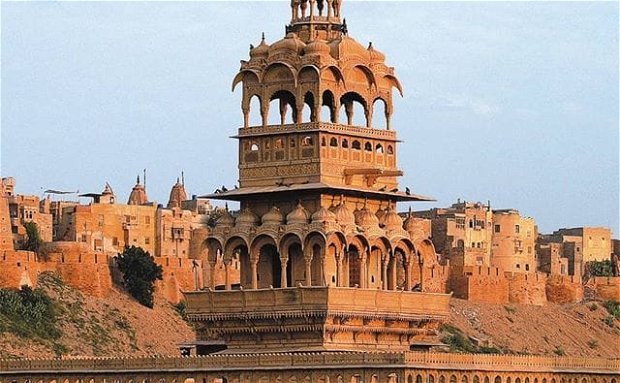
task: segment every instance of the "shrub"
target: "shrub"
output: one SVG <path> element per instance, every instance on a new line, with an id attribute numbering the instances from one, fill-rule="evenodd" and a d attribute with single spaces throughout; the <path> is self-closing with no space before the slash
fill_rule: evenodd
<path id="1" fill-rule="evenodd" d="M 587 268 L 592 276 L 613 276 L 613 265 L 611 260 L 606 260 L 602 261 L 592 261 L 587 263 Z"/>
<path id="2" fill-rule="evenodd" d="M 35 222 L 25 222 L 24 226 L 26 230 L 26 239 L 22 246 L 22 249 L 27 251 L 38 252 L 43 241 L 42 241 L 38 227 Z"/>
<path id="3" fill-rule="evenodd" d="M 604 307 L 606 308 L 610 315 L 614 317 L 618 320 L 620 320 L 620 302 L 611 300 L 609 300 L 604 303 Z"/>
<path id="4" fill-rule="evenodd" d="M 34 290 L 27 286 L 22 286 L 21 290 L 7 289 L 0 289 L 0 317 L 2 317 L 4 323 L 2 330 L 7 331 L 24 338 L 28 338 L 39 337 L 45 339 L 58 339 L 62 335 L 56 326 L 57 320 L 57 310 L 52 300 L 42 291 L 38 289 Z"/>
<path id="5" fill-rule="evenodd" d="M 558 356 L 564 356 L 566 355 L 564 350 L 562 346 L 556 346 L 556 348 L 552 352 Z"/>
<path id="6" fill-rule="evenodd" d="M 162 267 L 156 264 L 153 257 L 150 254 L 139 247 L 132 246 L 125 248 L 124 252 L 118 255 L 117 262 L 119 269 L 123 275 L 124 284 L 127 290 L 138 302 L 147 307 L 152 308 L 153 302 L 154 284 L 156 280 L 162 280 L 162 275 L 163 271 Z"/>

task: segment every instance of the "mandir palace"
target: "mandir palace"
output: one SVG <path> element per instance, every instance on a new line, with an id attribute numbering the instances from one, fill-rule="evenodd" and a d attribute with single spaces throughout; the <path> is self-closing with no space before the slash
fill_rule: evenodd
<path id="1" fill-rule="evenodd" d="M 433 246 L 412 216 L 404 222 L 395 210 L 397 201 L 420 201 L 429 199 L 399 189 L 398 179 L 403 173 L 397 166 L 397 135 L 390 125 L 393 110 L 392 90 L 402 90 L 393 68 L 386 65 L 384 55 L 371 45 L 364 47 L 349 36 L 340 12 L 342 1 L 292 2 L 292 19 L 284 38 L 269 45 L 263 38 L 259 45 L 250 49 L 250 61 L 243 61 L 232 86 L 242 85 L 242 109 L 245 123 L 236 136 L 239 142 L 239 187 L 206 197 L 240 202 L 241 211 L 235 219 L 226 211 L 206 237 L 211 266 L 221 254 L 226 265 L 238 258 L 240 265 L 240 288 L 234 291 L 228 283 L 225 291 L 190 292 L 186 294 L 189 318 L 196 322 L 198 341 L 222 342 L 221 346 L 239 351 L 408 350 L 417 344 L 428 344 L 440 322 L 449 315 L 449 294 L 427 292 L 421 277 L 421 268 L 436 261 Z M 375 129 L 373 111 L 379 103 L 383 106 L 386 129 Z M 354 104 L 360 104 L 364 114 L 365 126 L 353 126 Z M 252 113 L 260 114 L 261 125 L 249 126 Z M 269 124 L 269 114 L 278 114 L 279 124 Z M 341 108 L 346 112 L 346 121 L 339 121 Z M 258 100 L 259 108 L 251 109 L 253 98 Z"/>
<path id="2" fill-rule="evenodd" d="M 431 200 L 399 185 L 398 178 L 403 174 L 397 165 L 397 136 L 391 125 L 393 91 L 403 92 L 393 69 L 385 64 L 385 56 L 370 44 L 365 48 L 348 35 L 346 22 L 341 14 L 342 0 L 291 0 L 291 20 L 282 39 L 270 44 L 264 39 L 250 50 L 250 59 L 242 62 L 232 86 L 242 88 L 243 125 L 235 137 L 239 143 L 239 185 L 185 203 L 184 181 L 174 185 L 168 209 L 151 207 L 161 213 L 156 225 L 173 229 L 171 238 L 158 234 L 144 221 L 144 227 L 156 241 L 153 248 L 164 268 L 177 281 L 173 286 L 184 290 L 187 318 L 195 324 L 196 340 L 182 347 L 200 356 L 136 358 L 68 358 L 52 360 L 0 360 L 0 383 L 62 382 L 123 383 L 484 383 L 618 383 L 620 359 L 506 355 L 454 354 L 435 352 L 438 328 L 450 315 L 450 290 L 467 299 L 501 303 L 530 300 L 531 295 L 565 296 L 579 301 L 580 276 L 582 252 L 570 262 L 559 260 L 563 237 L 586 237 L 586 231 L 561 233 L 546 240 L 549 274 L 558 277 L 554 286 L 536 272 L 534 241 L 537 234 L 533 219 L 522 219 L 514 209 L 491 212 L 490 205 L 459 203 L 448 209 L 398 215 L 396 203 Z M 226 209 L 210 227 L 197 227 L 207 209 L 197 202 L 206 198 L 240 202 L 240 212 L 233 214 Z M 128 206 L 149 206 L 145 188 L 138 180 Z M 519 257 L 500 257 L 501 267 L 492 267 L 493 249 L 519 252 Z M 30 252 L 11 252 L 11 237 L 0 235 L 0 244 L 17 259 Z M 617 279 L 605 281 L 609 296 L 620 295 Z M 116 235 L 127 243 L 143 241 L 143 234 Z M 110 187 L 92 203 L 113 203 Z M 437 231 L 441 246 L 431 243 L 431 229 Z M 456 264 L 439 264 L 437 252 Z M 108 266 L 95 257 L 96 273 Z M 565 270 L 573 270 L 577 282 L 567 276 Z M 8 221 L 8 214 L 0 214 L 0 223 Z M 196 273 L 178 277 L 191 268 Z"/>

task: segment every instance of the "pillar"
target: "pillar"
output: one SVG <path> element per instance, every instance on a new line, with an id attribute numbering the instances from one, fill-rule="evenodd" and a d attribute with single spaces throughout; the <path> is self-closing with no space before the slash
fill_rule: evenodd
<path id="1" fill-rule="evenodd" d="M 383 290 L 388 290 L 388 273 L 387 275 L 389 259 L 389 254 L 385 254 L 382 260 L 382 286 Z"/>
<path id="2" fill-rule="evenodd" d="M 210 284 L 209 285 L 211 289 L 215 289 L 215 276 L 216 262 L 209 262 L 210 278 L 209 276 L 210 282 Z"/>
<path id="3" fill-rule="evenodd" d="M 306 286 L 311 286 L 312 284 L 312 273 L 311 266 L 312 262 L 312 258 L 311 256 L 309 257 L 304 257 L 305 263 L 305 272 L 306 282 Z"/>
<path id="4" fill-rule="evenodd" d="M 367 253 L 368 251 L 366 248 L 360 255 L 360 288 L 367 288 L 368 284 L 368 270 L 367 263 L 368 257 L 369 257 Z"/>
<path id="5" fill-rule="evenodd" d="M 405 288 L 407 291 L 411 291 L 411 263 L 408 259 L 405 263 Z"/>
<path id="6" fill-rule="evenodd" d="M 258 257 L 254 258 L 250 258 L 251 274 L 251 288 L 253 289 L 257 289 L 258 287 L 258 278 L 257 269 Z"/>
<path id="7" fill-rule="evenodd" d="M 338 287 L 342 287 L 342 282 L 343 278 L 342 273 L 342 268 L 343 264 L 342 253 L 340 253 L 336 252 L 335 256 L 336 262 L 336 286 Z"/>
<path id="8" fill-rule="evenodd" d="M 280 287 L 282 288 L 286 288 L 288 287 L 287 282 L 287 271 L 288 257 L 286 257 L 280 259 L 281 263 L 281 278 Z"/>
<path id="9" fill-rule="evenodd" d="M 226 259 L 225 261 L 224 259 L 225 277 L 225 288 L 226 290 L 230 290 L 232 289 L 230 281 L 230 267 L 232 262 L 230 259 Z"/>

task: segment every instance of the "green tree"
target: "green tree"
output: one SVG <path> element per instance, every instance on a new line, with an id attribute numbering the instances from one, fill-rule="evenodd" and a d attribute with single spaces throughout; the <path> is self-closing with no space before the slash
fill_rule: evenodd
<path id="1" fill-rule="evenodd" d="M 119 269 L 123 275 L 124 283 L 126 289 L 135 299 L 143 305 L 152 308 L 153 306 L 153 299 L 154 285 L 156 280 L 162 280 L 162 267 L 156 264 L 153 257 L 146 251 L 139 247 L 132 246 L 125 248 L 124 252 L 119 254 L 117 258 L 117 262 Z"/>
<path id="2" fill-rule="evenodd" d="M 23 249 L 29 251 L 38 252 L 43 241 L 42 241 L 38 227 L 35 222 L 25 222 L 24 226 L 26 230 L 26 234 L 27 238 L 23 245 Z"/>
<path id="3" fill-rule="evenodd" d="M 592 261 L 587 263 L 587 268 L 592 276 L 603 276 L 601 277 L 609 276 L 613 276 L 613 265 L 611 260 L 605 260 L 603 261 Z"/>

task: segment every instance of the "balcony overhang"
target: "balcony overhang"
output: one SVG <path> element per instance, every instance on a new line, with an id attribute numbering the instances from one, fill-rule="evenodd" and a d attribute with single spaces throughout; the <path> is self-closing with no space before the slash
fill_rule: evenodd
<path id="1" fill-rule="evenodd" d="M 304 183 L 306 184 L 276 185 L 272 186 L 250 187 L 239 188 L 201 196 L 198 198 L 205 198 L 221 200 L 242 201 L 252 198 L 268 197 L 273 198 L 273 194 L 286 194 L 299 195 L 299 193 L 310 192 L 350 196 L 354 196 L 362 198 L 373 198 L 389 200 L 399 202 L 405 201 L 410 202 L 421 202 L 436 201 L 431 197 L 399 191 L 380 190 L 353 186 L 341 185 L 331 185 L 324 183 Z"/>

